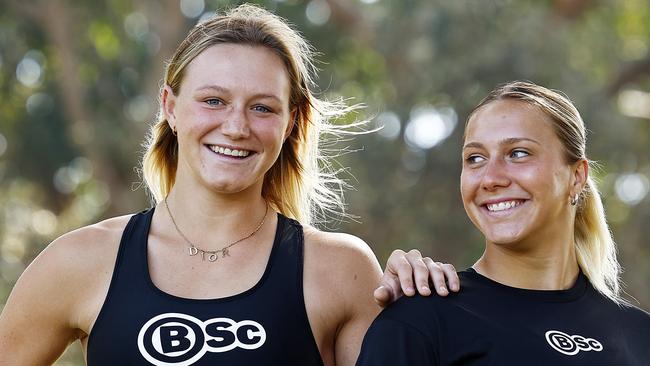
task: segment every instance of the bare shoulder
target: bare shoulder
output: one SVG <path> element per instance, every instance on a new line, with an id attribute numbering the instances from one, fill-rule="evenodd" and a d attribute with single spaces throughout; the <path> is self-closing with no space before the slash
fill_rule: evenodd
<path id="1" fill-rule="evenodd" d="M 110 281 L 122 233 L 129 219 L 129 215 L 112 218 L 68 232 L 53 241 L 36 257 L 20 277 L 14 289 L 15 296 L 26 301 L 40 297 L 57 299 L 60 306 L 58 317 L 70 321 L 69 325 L 85 332 L 92 322 L 96 309 L 96 304 L 102 301 Z"/>
<path id="2" fill-rule="evenodd" d="M 63 235 L 56 239 L 49 245 L 45 249 L 36 259 L 33 263 L 42 262 L 46 262 L 64 270 L 67 268 L 77 270 L 96 270 L 98 265 L 108 261 L 112 261 L 117 252 L 123 231 L 130 218 L 130 214 L 109 219 L 74 230 Z"/>
<path id="3" fill-rule="evenodd" d="M 307 250 L 313 251 L 321 257 L 342 261 L 361 264 L 364 262 L 371 262 L 369 264 L 377 262 L 376 258 L 370 247 L 362 239 L 350 234 L 338 232 L 328 232 L 322 231 L 307 225 L 304 229 L 304 233 Z"/>
<path id="4" fill-rule="evenodd" d="M 10 364 L 32 365 L 53 363 L 63 351 L 69 343 L 76 339 L 85 337 L 100 308 L 108 287 L 122 232 L 128 220 L 128 216 L 111 219 L 75 230 L 59 237 L 46 247 L 34 260 L 23 273 L 14 287 L 0 315 L 0 354 L 11 353 Z M 34 333 L 40 336 L 34 338 Z"/>
<path id="5" fill-rule="evenodd" d="M 372 250 L 362 239 L 350 234 L 335 232 L 324 232 L 307 225 L 304 229 L 305 243 L 305 258 L 306 272 L 315 272 L 320 282 L 328 282 L 341 290 L 358 288 L 359 284 L 368 282 L 375 286 L 381 275 L 381 268 Z"/>

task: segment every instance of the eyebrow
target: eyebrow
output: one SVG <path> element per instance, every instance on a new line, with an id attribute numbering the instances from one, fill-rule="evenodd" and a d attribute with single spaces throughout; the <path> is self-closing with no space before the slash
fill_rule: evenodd
<path id="1" fill-rule="evenodd" d="M 230 93 L 230 90 L 226 88 L 222 87 L 218 85 L 205 85 L 196 89 L 196 91 L 213 90 L 223 93 Z M 272 94 L 260 93 L 259 93 L 252 96 L 251 99 L 263 99 L 267 98 L 274 99 L 280 102 L 282 102 L 280 98 Z"/>
<path id="2" fill-rule="evenodd" d="M 510 145 L 518 143 L 524 141 L 526 141 L 534 143 L 538 145 L 542 145 L 539 142 L 533 139 L 522 137 L 514 137 L 510 138 L 506 138 L 499 141 L 499 145 L 503 146 L 504 145 Z M 482 148 L 483 146 L 484 145 L 478 142 L 469 142 L 463 146 L 463 150 L 467 149 L 468 148 Z"/>

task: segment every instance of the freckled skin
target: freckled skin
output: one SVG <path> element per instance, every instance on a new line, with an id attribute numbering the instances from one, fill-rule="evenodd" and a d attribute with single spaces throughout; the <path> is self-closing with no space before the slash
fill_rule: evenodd
<path id="1" fill-rule="evenodd" d="M 279 155 L 282 144 L 290 131 L 291 111 L 289 105 L 290 86 L 286 69 L 281 59 L 272 51 L 264 47 L 229 44 L 220 44 L 208 48 L 196 57 L 188 66 L 179 92 L 175 96 L 169 89 L 166 94 L 165 110 L 168 121 L 178 130 L 179 158 L 177 177 L 178 182 L 211 186 L 215 192 L 229 193 L 260 190 L 264 175 L 268 171 Z M 205 144 L 221 144 L 254 151 L 248 158 L 236 161 L 221 158 L 207 148 Z"/>
<path id="2" fill-rule="evenodd" d="M 477 111 L 471 118 L 467 126 L 461 178 L 461 192 L 464 206 L 471 220 L 485 236 L 488 245 L 506 246 L 511 250 L 528 250 L 542 242 L 551 242 L 564 236 L 567 227 L 573 225 L 573 216 L 568 199 L 574 179 L 572 165 L 567 163 L 562 143 L 556 135 L 550 118 L 535 106 L 517 100 L 500 100 L 488 104 Z M 490 213 L 484 203 L 515 198 L 523 203 L 508 212 Z"/>

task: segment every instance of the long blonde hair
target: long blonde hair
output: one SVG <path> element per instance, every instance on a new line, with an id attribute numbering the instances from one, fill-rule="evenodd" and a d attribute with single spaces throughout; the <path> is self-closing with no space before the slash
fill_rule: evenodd
<path id="1" fill-rule="evenodd" d="M 337 176 L 330 163 L 319 147 L 324 137 L 344 133 L 345 127 L 332 124 L 331 120 L 340 117 L 357 107 L 347 107 L 342 101 L 332 102 L 320 100 L 313 95 L 312 90 L 315 84 L 312 77 L 316 70 L 313 63 L 313 52 L 306 40 L 283 19 L 261 8 L 245 4 L 196 25 L 181 43 L 166 66 L 164 84 L 169 86 L 174 94 L 178 94 L 187 65 L 198 55 L 211 46 L 226 43 L 266 47 L 276 53 L 285 64 L 290 82 L 290 109 L 295 111 L 294 125 L 290 135 L 283 145 L 280 156 L 264 177 L 262 195 L 275 210 L 304 224 L 311 224 L 327 217 L 332 213 L 343 213 L 344 208 L 342 191 L 346 184 Z M 166 197 L 175 183 L 178 155 L 177 139 L 164 116 L 161 105 L 157 120 L 152 126 L 145 145 L 146 149 L 142 163 L 142 170 L 145 182 L 155 200 L 159 201 Z"/>
<path id="2" fill-rule="evenodd" d="M 601 198 L 594 180 L 589 175 L 585 186 L 578 199 L 574 227 L 574 236 L 575 248 L 579 266 L 591 283 L 599 292 L 618 303 L 622 301 L 620 294 L 621 289 L 620 280 L 621 269 L 617 259 L 616 246 L 607 223 Z M 594 165 L 586 157 L 586 133 L 584 123 L 578 111 L 569 99 L 561 93 L 529 82 L 515 81 L 498 87 L 489 93 L 472 112 L 466 121 L 480 108 L 496 100 L 514 99 L 537 106 L 554 121 L 553 126 L 556 134 L 564 146 L 567 162 L 571 164 L 583 159 Z"/>

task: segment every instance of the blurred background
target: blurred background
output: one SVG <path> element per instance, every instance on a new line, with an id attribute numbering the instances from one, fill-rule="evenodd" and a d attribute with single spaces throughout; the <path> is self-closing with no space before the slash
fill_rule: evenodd
<path id="1" fill-rule="evenodd" d="M 647 237 L 650 218 L 650 3 L 646 0 L 453 0 L 269 0 L 256 2 L 293 22 L 320 52 L 319 94 L 327 98 L 343 96 L 368 107 L 352 118 L 371 118 L 372 127 L 384 126 L 381 131 L 356 138 L 338 147 L 357 151 L 339 157 L 338 162 L 349 170 L 343 176 L 355 188 L 347 193 L 348 212 L 358 218 L 328 223 L 327 227 L 356 234 L 370 243 L 382 264 L 394 248 L 418 248 L 425 254 L 465 269 L 482 253 L 483 241 L 464 214 L 458 188 L 462 127 L 469 110 L 497 84 L 521 78 L 566 92 L 577 105 L 590 131 L 588 155 L 601 164 L 598 176 L 610 224 L 618 243 L 627 291 L 645 309 L 650 310 L 650 242 Z M 0 5 L 0 309 L 21 272 L 48 243 L 62 233 L 112 216 L 138 211 L 151 205 L 138 173 L 144 136 L 156 113 L 164 62 L 189 30 L 201 18 L 241 2 L 212 0 L 102 0 L 1 0 Z M 57 365 L 83 365 L 80 347 L 74 344 Z"/>

